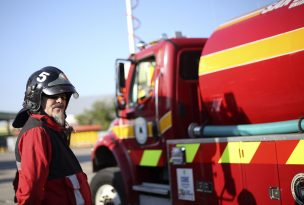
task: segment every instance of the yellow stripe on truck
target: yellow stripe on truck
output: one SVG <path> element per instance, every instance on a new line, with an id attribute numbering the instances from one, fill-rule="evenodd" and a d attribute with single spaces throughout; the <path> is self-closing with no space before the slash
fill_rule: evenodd
<path id="1" fill-rule="evenodd" d="M 261 142 L 228 142 L 222 155 L 218 162 L 219 163 L 232 163 L 249 164 L 251 161 L 259 146 Z"/>
<path id="2" fill-rule="evenodd" d="M 118 126 L 114 126 L 112 129 L 112 130 L 119 139 L 123 139 L 134 138 L 135 134 L 134 136 L 134 130 L 133 125 L 120 125 Z"/>
<path id="3" fill-rule="evenodd" d="M 291 31 L 267 38 L 260 40 L 252 42 L 228 49 L 207 55 L 201 57 L 199 68 L 199 75 L 203 75 L 227 69 L 248 64 L 257 62 L 273 58 L 304 50 L 304 43 L 303 39 L 304 33 L 304 28 L 302 28 Z"/>
<path id="4" fill-rule="evenodd" d="M 116 125 L 112 127 L 112 130 L 119 139 L 127 139 L 134 138 L 135 136 L 134 129 L 134 125 L 132 124 L 126 124 L 124 125 Z M 160 133 L 162 134 L 172 127 L 172 115 L 171 111 L 169 111 L 160 119 L 159 124 Z M 147 125 L 148 136 L 151 137 L 153 136 L 152 123 L 153 122 L 148 122 Z"/>
<path id="5" fill-rule="evenodd" d="M 249 164 L 251 161 L 259 146 L 261 142 L 241 142 L 241 163 L 245 164 Z"/>
<path id="6" fill-rule="evenodd" d="M 176 147 L 184 147 L 186 152 L 186 162 L 188 163 L 192 163 L 196 155 L 199 148 L 200 144 L 177 144 Z"/>
<path id="7" fill-rule="evenodd" d="M 160 129 L 160 133 L 162 134 L 168 130 L 168 129 L 172 127 L 172 115 L 171 111 L 167 112 L 160 120 L 159 125 Z"/>
<path id="8" fill-rule="evenodd" d="M 303 157 L 304 149 L 304 140 L 300 140 L 290 156 L 286 163 L 287 164 L 299 164 L 303 165 L 304 163 L 304 155 Z"/>
<path id="9" fill-rule="evenodd" d="M 135 135 L 134 130 L 134 126 L 132 125 L 118 125 L 113 127 L 112 130 L 119 139 L 127 139 L 134 138 Z M 148 135 L 150 137 L 154 136 L 153 135 L 152 130 L 152 124 L 153 123 L 149 122 L 147 123 Z"/>
<path id="10" fill-rule="evenodd" d="M 157 166 L 157 165 L 159 161 L 161 156 L 162 150 L 145 150 L 142 157 L 140 162 L 140 166 L 150 166 L 154 167 Z"/>
<path id="11" fill-rule="evenodd" d="M 240 163 L 240 153 L 239 155 L 240 147 L 240 142 L 229 142 L 226 146 L 224 151 L 221 157 L 218 162 L 219 163 Z"/>

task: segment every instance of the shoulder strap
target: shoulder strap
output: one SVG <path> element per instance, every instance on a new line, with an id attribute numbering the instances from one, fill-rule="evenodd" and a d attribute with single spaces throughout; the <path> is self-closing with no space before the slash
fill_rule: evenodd
<path id="1" fill-rule="evenodd" d="M 17 162 L 21 162 L 21 158 L 20 153 L 18 148 L 19 144 L 19 142 L 23 134 L 29 130 L 35 127 L 41 127 L 43 126 L 43 122 L 39 120 L 32 117 L 31 116 L 23 127 L 18 136 L 15 146 L 15 154 L 16 160 Z"/>

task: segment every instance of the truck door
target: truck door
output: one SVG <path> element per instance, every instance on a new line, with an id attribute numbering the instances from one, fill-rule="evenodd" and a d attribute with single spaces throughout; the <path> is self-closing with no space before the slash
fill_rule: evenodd
<path id="1" fill-rule="evenodd" d="M 277 205 L 281 204 L 280 197 L 278 169 L 277 165 L 276 148 L 275 141 L 246 141 L 240 143 L 239 153 L 242 166 L 243 180 L 243 188 L 239 194 L 237 199 L 240 204 L 260 204 Z"/>
<path id="2" fill-rule="evenodd" d="M 201 49 L 197 48 L 186 48 L 188 49 L 183 49 L 179 52 L 178 59 L 178 70 L 176 82 L 177 82 L 176 86 L 177 86 L 176 90 L 177 114 L 178 118 L 172 119 L 176 121 L 172 124 L 176 124 L 179 125 L 174 128 L 177 134 L 176 137 L 184 138 L 187 134 L 187 128 L 191 122 L 199 122 L 199 110 L 198 89 L 197 91 L 198 85 L 198 73 L 199 61 L 201 53 Z"/>
<path id="3" fill-rule="evenodd" d="M 135 67 L 135 71 L 133 73 L 128 100 L 129 104 L 128 106 L 134 109 L 135 120 L 134 122 L 135 138 L 139 144 L 145 144 L 151 142 L 155 142 L 156 138 L 152 136 L 157 136 L 157 129 L 155 119 L 155 108 L 154 85 L 154 75 L 156 63 L 154 57 L 149 57 L 138 62 Z M 145 130 L 141 128 L 148 128 Z"/>
<path id="4" fill-rule="evenodd" d="M 277 162 L 275 141 L 262 141 L 259 137 L 253 140 L 252 137 L 244 137 L 234 138 L 227 138 L 228 142 L 220 157 L 219 163 L 222 166 L 224 175 L 230 172 L 230 176 L 235 179 L 235 183 L 239 180 L 241 180 L 242 186 L 240 187 L 236 186 L 236 195 L 233 201 L 226 200 L 224 204 L 233 204 L 237 201 L 237 204 L 257 204 L 280 205 L 281 203 L 279 193 L 279 180 Z M 236 171 L 240 165 L 242 178 L 238 179 L 236 178 L 240 175 Z M 216 171 L 216 165 L 214 169 Z"/>

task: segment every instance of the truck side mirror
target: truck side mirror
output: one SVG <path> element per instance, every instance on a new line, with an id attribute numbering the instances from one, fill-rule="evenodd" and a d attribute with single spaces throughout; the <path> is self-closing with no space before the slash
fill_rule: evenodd
<path id="1" fill-rule="evenodd" d="M 131 66 L 131 65 L 135 63 L 131 60 L 129 59 L 116 59 L 116 91 L 115 100 L 116 116 L 124 118 L 126 118 L 130 117 L 134 113 L 132 110 L 126 109 L 127 107 L 127 99 L 126 81 L 128 77 Z"/>
<path id="2" fill-rule="evenodd" d="M 120 63 L 122 62 L 118 63 L 118 85 L 120 90 L 124 89 L 125 87 L 125 74 L 124 63 Z"/>
<path id="3" fill-rule="evenodd" d="M 117 111 L 125 109 L 126 106 L 125 93 L 125 73 L 124 63 L 118 61 L 116 64 L 116 96 L 115 103 Z"/>

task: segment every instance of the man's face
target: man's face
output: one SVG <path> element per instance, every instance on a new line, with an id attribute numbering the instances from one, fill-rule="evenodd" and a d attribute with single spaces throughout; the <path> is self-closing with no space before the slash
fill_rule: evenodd
<path id="1" fill-rule="evenodd" d="M 50 95 L 52 96 L 47 95 L 43 95 L 42 100 L 42 109 L 43 109 L 45 113 L 54 118 L 57 123 L 63 126 L 64 126 L 65 120 L 65 111 L 67 103 L 67 98 L 66 94 L 60 94 L 56 95 Z"/>

